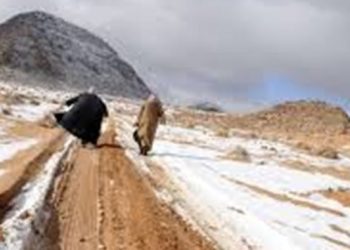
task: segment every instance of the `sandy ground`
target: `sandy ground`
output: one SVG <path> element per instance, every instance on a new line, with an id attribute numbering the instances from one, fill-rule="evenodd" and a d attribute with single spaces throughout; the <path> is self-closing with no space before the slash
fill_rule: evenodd
<path id="1" fill-rule="evenodd" d="M 78 144 L 73 151 L 72 156 L 62 165 L 58 174 L 51 193 L 47 198 L 47 206 L 50 211 L 51 216 L 42 235 L 38 235 L 29 249 L 92 249 L 123 249 L 128 250 L 145 249 L 184 249 L 192 249 L 196 250 L 207 249 L 215 249 L 212 245 L 168 207 L 157 199 L 148 181 L 138 173 L 132 164 L 125 155 L 123 148 L 114 143 L 114 133 L 109 130 L 101 137 L 99 149 L 89 149 L 81 148 Z"/>

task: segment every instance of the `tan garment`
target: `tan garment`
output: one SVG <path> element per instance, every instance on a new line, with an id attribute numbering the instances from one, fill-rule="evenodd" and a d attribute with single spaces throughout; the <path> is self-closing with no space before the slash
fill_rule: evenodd
<path id="1" fill-rule="evenodd" d="M 158 125 L 160 119 L 164 119 L 164 112 L 160 100 L 156 98 L 152 98 L 147 100 L 143 105 L 138 116 L 137 121 L 137 125 L 138 129 L 137 130 L 140 140 L 142 147 L 147 147 L 148 151 L 152 149 L 153 143 Z"/>

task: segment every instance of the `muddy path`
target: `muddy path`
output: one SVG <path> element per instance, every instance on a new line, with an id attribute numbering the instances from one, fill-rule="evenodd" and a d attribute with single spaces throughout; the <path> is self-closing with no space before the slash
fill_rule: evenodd
<path id="1" fill-rule="evenodd" d="M 115 135 L 113 129 L 109 129 L 101 138 L 100 145 L 97 149 L 87 149 L 77 146 L 74 150 L 73 156 L 61 168 L 60 174 L 57 176 L 52 193 L 49 195 L 47 204 L 51 211 L 51 218 L 44 231 L 45 235 L 37 239 L 30 249 L 60 249 L 75 250 L 79 249 L 90 250 L 100 249 L 123 250 L 156 250 L 189 249 L 193 250 L 214 249 L 214 247 L 179 216 L 166 205 L 161 203 L 154 193 L 147 179 L 140 174 L 126 156 L 124 150 L 114 142 Z"/>
<path id="2" fill-rule="evenodd" d="M 34 179 L 39 172 L 41 171 L 44 164 L 50 157 L 53 154 L 63 146 L 66 136 L 61 129 L 54 129 L 50 130 L 41 128 L 33 124 L 29 132 L 24 130 L 22 126 L 17 126 L 13 128 L 19 135 L 24 135 L 28 137 L 39 138 L 38 143 L 32 147 L 26 150 L 20 151 L 12 158 L 0 163 L 0 167 L 6 170 L 6 174 L 0 177 L 0 220 L 2 221 L 7 211 L 12 208 L 12 201 L 21 191 L 24 185 Z"/>

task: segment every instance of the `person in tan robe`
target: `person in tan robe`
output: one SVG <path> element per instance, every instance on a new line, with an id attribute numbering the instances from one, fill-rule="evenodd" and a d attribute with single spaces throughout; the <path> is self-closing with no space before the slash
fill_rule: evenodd
<path id="1" fill-rule="evenodd" d="M 151 95 L 145 102 L 142 106 L 136 121 L 135 125 L 137 129 L 136 130 L 133 135 L 135 141 L 137 142 L 140 149 L 140 153 L 143 155 L 147 155 L 147 154 L 152 148 L 156 133 L 159 122 L 165 123 L 165 119 L 164 112 L 161 101 L 155 96 Z"/>

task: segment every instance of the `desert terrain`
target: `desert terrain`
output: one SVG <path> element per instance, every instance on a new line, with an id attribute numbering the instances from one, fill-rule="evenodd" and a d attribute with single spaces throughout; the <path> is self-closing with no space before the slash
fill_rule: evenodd
<path id="1" fill-rule="evenodd" d="M 1 218 L 0 233 L 0 249 L 121 249 L 130 250 L 213 249 L 242 250 L 269 249 L 322 249 L 337 250 L 350 248 L 350 123 L 346 113 L 339 109 L 320 102 L 287 103 L 262 112 L 241 115 L 207 112 L 181 107 L 166 106 L 167 123 L 160 126 L 153 150 L 148 157 L 139 156 L 136 143 L 132 140 L 133 124 L 141 103 L 127 99 L 104 96 L 110 112 L 109 118 L 105 120 L 99 146 L 94 149 L 83 148 L 78 140 L 66 133 L 51 121 L 50 113 L 61 108 L 62 100 L 76 93 L 50 91 L 21 87 L 15 87 L 2 83 L 0 89 L 0 212 Z"/>

